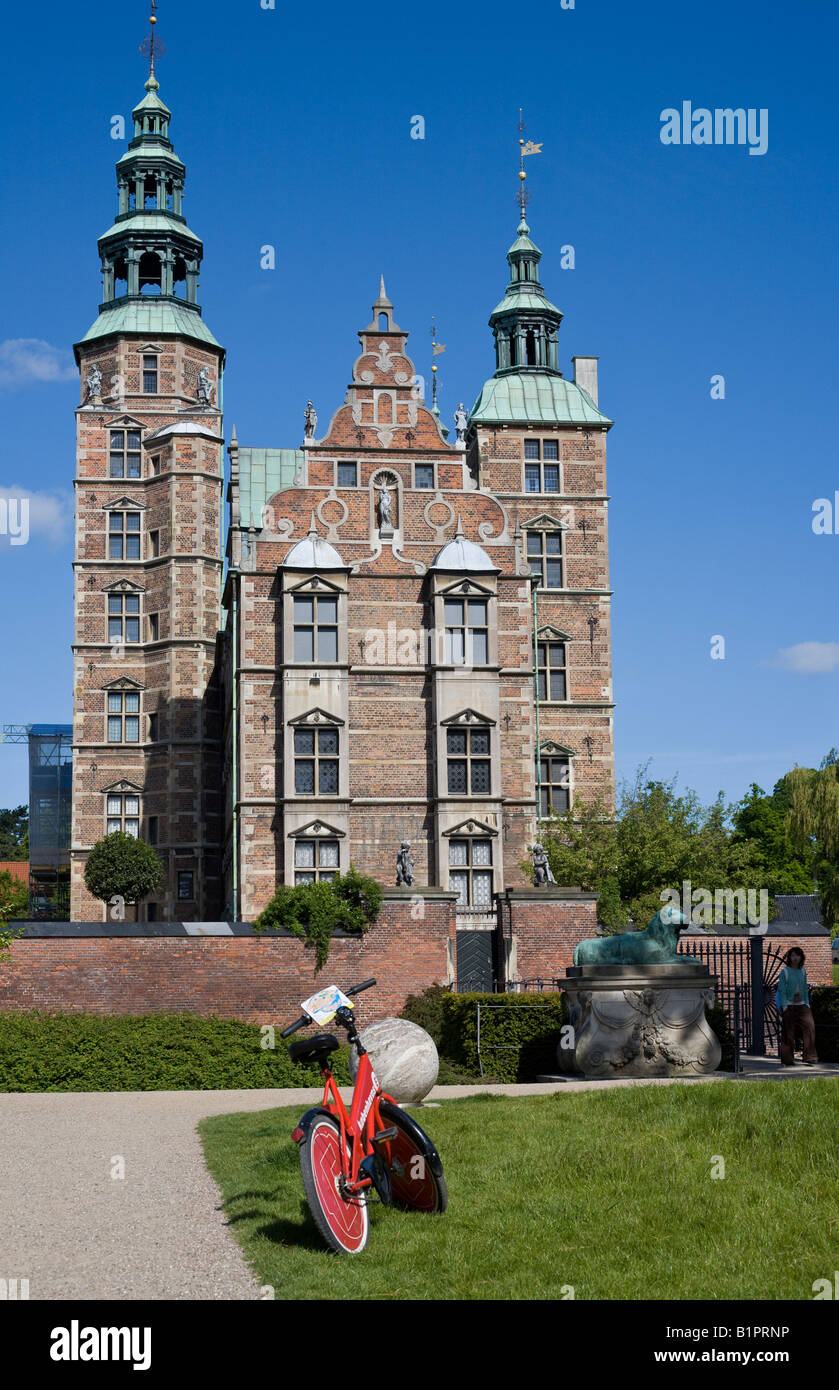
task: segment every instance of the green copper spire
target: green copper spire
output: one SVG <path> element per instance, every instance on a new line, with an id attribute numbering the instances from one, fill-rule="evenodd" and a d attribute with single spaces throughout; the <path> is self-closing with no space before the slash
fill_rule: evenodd
<path id="1" fill-rule="evenodd" d="M 522 215 L 515 241 L 506 254 L 511 274 L 504 298 L 494 309 L 488 321 L 494 332 L 496 352 L 496 373 L 529 370 L 559 374 L 557 336 L 562 314 L 548 298 L 539 280 L 539 264 L 542 253 L 530 238 L 528 226 Z"/>
<path id="2" fill-rule="evenodd" d="M 134 136 L 116 166 L 119 207 L 112 227 L 99 238 L 98 246 L 102 269 L 103 293 L 98 318 L 82 341 L 126 331 L 179 333 L 216 346 L 216 341 L 202 320 L 196 294 L 204 248 L 200 239 L 188 226 L 182 210 L 186 169 L 174 151 L 169 135 L 171 112 L 159 95 L 159 85 L 154 73 L 154 50 L 152 29 L 151 64 L 144 95 L 133 110 Z"/>

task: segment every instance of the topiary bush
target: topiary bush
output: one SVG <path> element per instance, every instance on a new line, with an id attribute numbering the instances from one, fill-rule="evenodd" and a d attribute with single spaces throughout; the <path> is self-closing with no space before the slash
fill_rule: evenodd
<path id="1" fill-rule="evenodd" d="M 161 886 L 164 876 L 163 864 L 152 846 L 138 838 L 121 832 L 115 832 L 99 840 L 89 851 L 84 873 L 85 886 L 92 895 L 107 903 L 115 896 L 127 903 L 136 903 Z"/>
<path id="2" fill-rule="evenodd" d="M 379 914 L 382 898 L 381 887 L 375 880 L 359 873 L 351 864 L 346 875 L 337 875 L 333 880 L 300 885 L 278 885 L 271 900 L 253 923 L 256 933 L 285 929 L 315 947 L 316 955 L 316 972 L 322 968 L 328 958 L 332 935 L 338 930 L 354 933 L 365 933 Z"/>
<path id="3" fill-rule="evenodd" d="M 816 1028 L 816 1050 L 820 1061 L 829 1062 L 839 1061 L 839 988 L 828 986 L 816 986 L 809 989 L 810 1002 Z"/>
<path id="4" fill-rule="evenodd" d="M 533 1081 L 539 1073 L 556 1073 L 558 1065 L 556 1053 L 562 1025 L 569 1020 L 563 995 L 558 994 L 525 993 L 512 995 L 466 993 L 445 995 L 440 1001 L 442 1016 L 440 1052 L 455 1063 L 472 1072 L 479 1071 L 477 1020 L 477 1005 L 497 1006 L 481 1010 L 481 1061 L 485 1071 L 504 1082 Z"/>
<path id="5" fill-rule="evenodd" d="M 144 1016 L 0 1012 L 0 1092 L 250 1089 L 320 1085 L 321 1077 L 317 1066 L 301 1066 L 290 1062 L 287 1042 L 275 1031 L 273 1049 L 262 1046 L 267 1037 L 259 1025 L 239 1021 L 179 1014 L 157 1014 Z M 347 1047 L 332 1055 L 336 1077 L 341 1084 L 350 1084 Z"/>

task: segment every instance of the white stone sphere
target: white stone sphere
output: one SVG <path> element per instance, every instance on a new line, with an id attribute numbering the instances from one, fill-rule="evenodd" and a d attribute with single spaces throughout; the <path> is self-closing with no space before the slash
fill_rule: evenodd
<path id="1" fill-rule="evenodd" d="M 422 1027 L 405 1019 L 388 1018 L 368 1026 L 360 1035 L 382 1089 L 400 1103 L 422 1101 L 429 1093 L 437 1080 L 439 1060 L 434 1040 Z M 358 1058 L 354 1048 L 350 1051 L 350 1070 L 354 1080 L 358 1069 Z"/>

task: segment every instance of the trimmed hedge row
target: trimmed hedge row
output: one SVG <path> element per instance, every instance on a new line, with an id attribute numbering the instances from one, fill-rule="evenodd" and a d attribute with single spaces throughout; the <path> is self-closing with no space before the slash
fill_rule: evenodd
<path id="1" fill-rule="evenodd" d="M 503 1082 L 531 1081 L 540 1073 L 555 1073 L 558 1065 L 556 1054 L 562 1024 L 567 1022 L 568 1015 L 563 996 L 556 994 L 524 993 L 512 995 L 466 993 L 446 995 L 440 999 L 442 1018 L 440 1048 L 441 1054 L 475 1074 L 479 1073 L 477 1004 L 490 1006 L 481 1009 L 481 1061 L 486 1073 Z"/>
<path id="2" fill-rule="evenodd" d="M 317 1066 L 300 1067 L 289 1060 L 288 1044 L 275 1033 L 275 1048 L 262 1048 L 263 1035 L 260 1026 L 239 1021 L 178 1014 L 159 1014 L 140 1016 L 0 1012 L 0 1091 L 13 1092 L 247 1089 L 316 1086 L 322 1081 Z M 343 1084 L 350 1083 L 347 1047 L 333 1055 L 336 1077 Z"/>

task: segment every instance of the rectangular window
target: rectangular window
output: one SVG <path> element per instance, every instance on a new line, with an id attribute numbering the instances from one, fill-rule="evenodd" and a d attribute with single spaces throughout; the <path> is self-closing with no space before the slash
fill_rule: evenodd
<path id="1" fill-rule="evenodd" d="M 151 558 L 158 558 L 160 551 L 160 534 L 158 530 L 154 530 L 149 532 L 149 553 Z"/>
<path id="2" fill-rule="evenodd" d="M 160 456 L 156 456 L 151 459 L 151 476 L 159 476 L 161 471 L 161 461 Z"/>
<path id="3" fill-rule="evenodd" d="M 140 706 L 140 697 L 138 692 L 108 692 L 107 701 L 107 724 L 108 732 L 107 739 L 108 743 L 139 742 Z"/>
<path id="4" fill-rule="evenodd" d="M 570 801 L 570 759 L 566 756 L 551 756 L 542 756 L 539 761 L 538 768 L 539 800 L 541 817 L 546 818 L 553 812 L 559 814 L 569 809 Z"/>
<path id="5" fill-rule="evenodd" d="M 449 841 L 450 889 L 458 892 L 458 906 L 489 907 L 492 901 L 492 845 L 490 840 L 466 839 Z"/>
<path id="6" fill-rule="evenodd" d="M 554 440 L 544 440 L 542 448 L 543 456 L 544 460 L 558 460 L 559 455 L 558 450 L 558 441 Z"/>
<path id="7" fill-rule="evenodd" d="M 148 614 L 149 632 L 149 641 L 157 641 L 159 638 L 159 613 Z"/>
<path id="8" fill-rule="evenodd" d="M 185 900 L 190 901 L 194 899 L 194 875 L 193 871 L 179 871 L 177 876 L 178 886 L 178 890 L 177 895 L 179 900 Z"/>
<path id="9" fill-rule="evenodd" d="M 338 661 L 338 601 L 336 596 L 295 597 L 293 613 L 293 658 L 295 662 L 317 663 L 330 663 Z"/>
<path id="10" fill-rule="evenodd" d="M 564 642 L 537 642 L 538 662 L 538 688 L 540 700 L 551 701 L 565 701 L 567 697 L 567 675 L 566 648 Z"/>
<path id="11" fill-rule="evenodd" d="M 295 790 L 298 795 L 338 795 L 338 728 L 294 729 Z"/>
<path id="12" fill-rule="evenodd" d="M 557 493 L 560 489 L 559 463 L 525 463 L 525 491 L 529 493 Z M 546 450 L 551 441 L 546 441 L 545 446 Z"/>
<path id="13" fill-rule="evenodd" d="M 339 871 L 339 845 L 337 840 L 300 840 L 295 843 L 294 854 L 295 885 L 320 881 L 332 881 Z"/>
<path id="14" fill-rule="evenodd" d="M 111 644 L 138 643 L 140 639 L 140 600 L 138 594 L 108 594 L 108 639 Z"/>
<path id="15" fill-rule="evenodd" d="M 119 794 L 109 793 L 106 798 L 106 833 L 110 834 L 120 832 L 138 838 L 139 832 L 140 800 L 136 794 Z"/>
<path id="16" fill-rule="evenodd" d="M 158 713 L 154 712 L 149 715 L 149 741 L 157 741 L 158 737 Z"/>
<path id="17" fill-rule="evenodd" d="M 525 466 L 525 491 L 537 493 L 541 490 L 541 477 L 540 466 L 529 464 Z"/>
<path id="18" fill-rule="evenodd" d="M 157 845 L 158 841 L 158 817 L 156 816 L 149 816 L 147 822 L 147 842 L 152 845 Z"/>
<path id="19" fill-rule="evenodd" d="M 109 514 L 108 533 L 108 558 L 112 560 L 140 560 L 140 513 L 112 511 Z"/>
<path id="20" fill-rule="evenodd" d="M 141 432 L 137 430 L 110 430 L 109 474 L 110 478 L 139 478 L 141 474 Z"/>
<path id="21" fill-rule="evenodd" d="M 435 485 L 433 464 L 417 464 L 415 467 L 415 487 L 418 489 L 433 489 Z"/>
<path id="22" fill-rule="evenodd" d="M 357 486 L 357 482 L 358 466 L 356 462 L 339 462 L 337 465 L 337 486 L 343 488 L 353 488 Z"/>
<path id="23" fill-rule="evenodd" d="M 524 446 L 524 456 L 526 460 L 538 460 L 540 457 L 540 444 L 539 440 L 533 439 L 525 439 Z"/>
<path id="24" fill-rule="evenodd" d="M 444 599 L 445 638 L 445 664 L 465 664 L 469 666 L 487 665 L 489 659 L 488 640 L 488 602 L 483 599 L 454 600 Z"/>
<path id="25" fill-rule="evenodd" d="M 158 359 L 156 355 L 143 355 L 143 394 L 156 394 L 158 390 Z"/>
<path id="26" fill-rule="evenodd" d="M 526 533 L 527 555 L 531 573 L 539 579 L 539 588 L 557 589 L 563 587 L 562 560 L 562 532 L 539 531 Z"/>
<path id="27" fill-rule="evenodd" d="M 447 730 L 447 782 L 449 795 L 489 795 L 491 790 L 490 757 L 490 730 L 486 728 L 458 728 Z"/>

